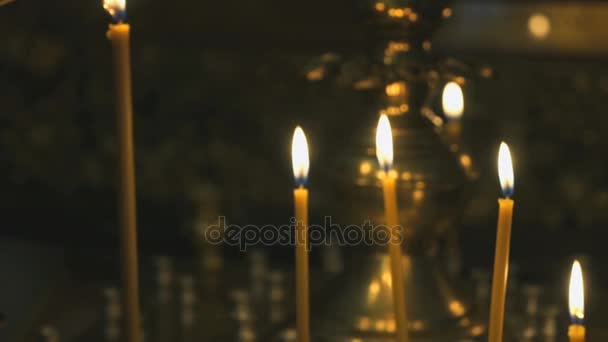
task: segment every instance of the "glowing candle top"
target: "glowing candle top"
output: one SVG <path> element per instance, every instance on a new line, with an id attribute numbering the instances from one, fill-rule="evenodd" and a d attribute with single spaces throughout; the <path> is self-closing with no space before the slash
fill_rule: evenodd
<path id="1" fill-rule="evenodd" d="M 292 143 L 292 163 L 294 176 L 296 184 L 299 187 L 305 185 L 308 177 L 309 169 L 309 155 L 308 146 L 305 134 L 301 127 L 297 126 L 294 132 Z"/>
<path id="2" fill-rule="evenodd" d="M 502 190 L 504 196 L 508 198 L 513 196 L 514 190 L 514 176 L 511 156 L 509 148 L 506 143 L 502 142 L 500 146 L 498 158 L 498 168 L 499 178 Z"/>
<path id="3" fill-rule="evenodd" d="M 569 288 L 569 310 L 571 318 L 573 323 L 578 324 L 582 323 L 584 316 L 584 287 L 582 271 L 580 263 L 576 260 L 573 263 L 571 273 Z"/>
<path id="4" fill-rule="evenodd" d="M 392 167 L 393 161 L 393 142 L 391 125 L 387 116 L 384 113 L 380 118 L 378 124 L 376 134 L 376 153 L 379 164 L 381 169 L 388 173 Z"/>
<path id="5" fill-rule="evenodd" d="M 461 88 L 459 84 L 455 82 L 448 82 L 445 86 L 443 90 L 442 97 L 442 104 L 443 110 L 446 116 L 450 120 L 455 120 L 461 118 L 464 110 L 464 96 Z"/>
<path id="6" fill-rule="evenodd" d="M 103 8 L 113 17 L 114 21 L 118 23 L 122 22 L 126 20 L 126 0 L 103 0 Z"/>

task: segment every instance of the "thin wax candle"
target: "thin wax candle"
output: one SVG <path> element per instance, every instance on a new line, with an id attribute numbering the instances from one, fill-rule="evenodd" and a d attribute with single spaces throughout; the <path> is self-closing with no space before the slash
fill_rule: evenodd
<path id="1" fill-rule="evenodd" d="M 489 328 L 489 342 L 502 342 L 504 316 L 504 309 L 506 297 L 511 231 L 514 202 L 511 198 L 514 190 L 514 176 L 510 152 L 507 144 L 502 142 L 499 151 L 498 166 L 500 182 L 504 197 L 498 200 L 499 207 L 493 276 Z"/>
<path id="2" fill-rule="evenodd" d="M 295 244 L 296 276 L 296 320 L 297 342 L 310 342 L 310 333 L 309 292 L 309 277 L 308 254 L 308 191 L 305 187 L 309 169 L 309 157 L 306 137 L 302 129 L 298 126 L 294 133 L 292 144 L 292 160 L 294 176 L 296 183 L 296 188 L 294 191 L 295 215 L 296 221 Z"/>

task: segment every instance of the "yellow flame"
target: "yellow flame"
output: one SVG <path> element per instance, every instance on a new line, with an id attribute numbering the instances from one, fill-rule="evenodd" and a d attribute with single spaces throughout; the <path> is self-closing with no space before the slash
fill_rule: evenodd
<path id="1" fill-rule="evenodd" d="M 381 115 L 378 123 L 376 135 L 376 154 L 381 168 L 386 169 L 390 169 L 392 165 L 393 161 L 393 143 L 391 126 L 388 117 L 385 115 Z"/>
<path id="2" fill-rule="evenodd" d="M 443 110 L 446 116 L 451 119 L 457 119 L 461 117 L 463 113 L 464 107 L 464 98 L 462 90 L 459 84 L 455 82 L 448 82 L 445 86 L 443 90 L 442 97 L 442 104 Z"/>
<path id="3" fill-rule="evenodd" d="M 584 317 L 584 287 L 582 271 L 580 263 L 576 260 L 575 260 L 572 267 L 569 288 L 569 309 L 571 317 L 577 319 L 582 320 Z"/>
<path id="4" fill-rule="evenodd" d="M 126 7 L 126 0 L 103 0 L 103 8 L 112 16 L 116 16 L 117 13 L 120 12 L 124 11 Z"/>
<path id="5" fill-rule="evenodd" d="M 506 196 L 512 193 L 514 185 L 514 176 L 511 156 L 509 148 L 506 143 L 502 142 L 500 146 L 498 160 L 498 168 L 499 176 L 501 187 Z"/>
<path id="6" fill-rule="evenodd" d="M 292 163 L 294 175 L 295 179 L 304 180 L 308 177 L 309 167 L 309 154 L 307 141 L 304 132 L 300 126 L 297 126 L 294 132 L 292 143 Z"/>

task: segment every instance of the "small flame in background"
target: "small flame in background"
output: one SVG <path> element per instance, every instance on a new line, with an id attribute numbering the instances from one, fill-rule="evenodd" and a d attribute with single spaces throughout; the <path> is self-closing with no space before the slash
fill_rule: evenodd
<path id="1" fill-rule="evenodd" d="M 393 162 L 393 144 L 392 131 L 391 127 L 390 122 L 387 116 L 383 114 L 380 118 L 378 124 L 376 134 L 376 154 L 381 168 L 388 174 L 388 172 L 392 166 Z"/>
<path id="2" fill-rule="evenodd" d="M 464 97 L 462 89 L 458 83 L 454 82 L 448 82 L 445 86 L 443 90 L 442 97 L 442 105 L 444 113 L 448 119 L 458 119 L 462 116 L 464 109 Z"/>
<path id="3" fill-rule="evenodd" d="M 124 20 L 126 16 L 126 0 L 103 0 L 103 8 L 118 22 Z"/>
<path id="4" fill-rule="evenodd" d="M 584 285 L 582 271 L 580 263 L 576 259 L 573 263 L 570 280 L 569 289 L 569 310 L 571 317 L 573 321 L 582 321 L 584 318 Z"/>
<path id="5" fill-rule="evenodd" d="M 307 141 L 306 137 L 302 128 L 298 126 L 294 132 L 292 143 L 292 163 L 294 176 L 297 186 L 301 186 L 305 185 L 308 177 L 309 169 L 309 154 Z"/>
<path id="6" fill-rule="evenodd" d="M 506 143 L 502 142 L 500 146 L 498 160 L 498 166 L 499 178 L 503 194 L 507 197 L 512 197 L 514 190 L 514 175 L 511 156 L 509 148 Z"/>

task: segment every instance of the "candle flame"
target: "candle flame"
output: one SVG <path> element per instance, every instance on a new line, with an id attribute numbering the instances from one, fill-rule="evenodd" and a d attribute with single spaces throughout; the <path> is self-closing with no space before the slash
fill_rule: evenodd
<path id="1" fill-rule="evenodd" d="M 376 154 L 381 168 L 387 173 L 392 166 L 393 160 L 393 146 L 392 131 L 389 119 L 384 113 L 380 118 L 378 124 L 376 134 Z"/>
<path id="2" fill-rule="evenodd" d="M 584 287 L 582 271 L 580 263 L 576 259 L 573 263 L 571 273 L 569 288 L 569 309 L 571 317 L 573 321 L 582 321 L 584 318 Z"/>
<path id="3" fill-rule="evenodd" d="M 448 82 L 445 86 L 443 90 L 442 97 L 442 104 L 443 110 L 447 118 L 453 120 L 458 119 L 462 116 L 464 109 L 464 97 L 463 92 L 459 84 L 455 82 Z"/>
<path id="4" fill-rule="evenodd" d="M 499 178 L 502 190 L 505 197 L 512 197 L 514 190 L 514 176 L 511 156 L 509 148 L 506 143 L 502 142 L 500 146 L 498 160 L 498 166 Z"/>
<path id="5" fill-rule="evenodd" d="M 308 176 L 309 168 L 309 154 L 307 141 L 304 132 L 300 126 L 297 126 L 294 132 L 292 143 L 292 163 L 295 181 L 297 186 L 301 186 L 305 185 Z"/>
<path id="6" fill-rule="evenodd" d="M 126 0 L 103 0 L 103 8 L 113 17 L 115 21 L 119 22 L 124 20 L 126 15 Z"/>

